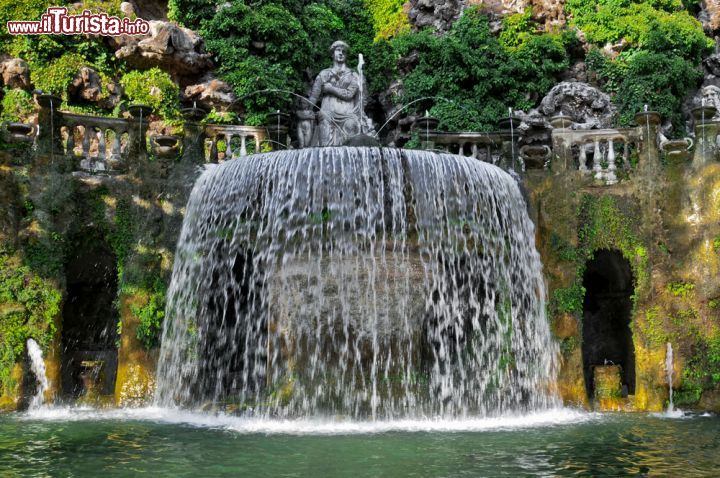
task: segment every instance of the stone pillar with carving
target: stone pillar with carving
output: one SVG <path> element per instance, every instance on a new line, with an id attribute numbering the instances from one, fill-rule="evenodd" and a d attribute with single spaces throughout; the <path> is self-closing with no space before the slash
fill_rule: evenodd
<path id="1" fill-rule="evenodd" d="M 58 96 L 42 94 L 37 96 L 37 101 L 40 106 L 38 121 L 39 126 L 38 130 L 37 143 L 38 158 L 46 155 L 51 157 L 62 156 L 64 152 L 62 145 L 61 126 L 62 128 L 62 114 L 58 111 L 62 100 Z"/>
<path id="2" fill-rule="evenodd" d="M 652 111 L 646 111 L 635 114 L 635 120 L 638 126 L 639 135 L 642 139 L 639 151 L 638 171 L 643 172 L 658 172 L 660 168 L 660 152 L 658 144 L 658 132 L 661 119 L 660 113 Z"/>
<path id="3" fill-rule="evenodd" d="M 552 149 L 553 153 L 550 168 L 553 173 L 562 173 L 569 170 L 574 170 L 574 160 L 571 148 L 570 138 L 572 121 L 569 116 L 563 115 L 558 115 L 550 118 L 550 123 L 552 127 Z"/>
<path id="4" fill-rule="evenodd" d="M 717 159 L 718 153 L 718 149 L 716 139 L 720 130 L 720 123 L 712 119 L 717 112 L 715 107 L 711 106 L 700 106 L 692 110 L 692 114 L 694 119 L 695 141 L 695 149 L 692 162 L 693 167 L 697 169 Z"/>

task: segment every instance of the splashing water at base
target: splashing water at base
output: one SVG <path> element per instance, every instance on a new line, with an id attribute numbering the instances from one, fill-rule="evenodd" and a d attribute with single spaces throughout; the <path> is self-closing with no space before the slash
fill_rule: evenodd
<path id="1" fill-rule="evenodd" d="M 549 409 L 559 404 L 550 390 L 556 367 L 557 346 L 551 338 L 545 315 L 545 291 L 538 254 L 534 247 L 534 230 L 516 182 L 498 167 L 460 156 L 390 149 L 344 147 L 274 152 L 222 164 L 205 171 L 193 188 L 179 242 L 170 290 L 158 372 L 157 405 L 234 411 L 262 418 L 337 416 L 376 420 L 405 418 L 487 416 Z"/>
<path id="2" fill-rule="evenodd" d="M 29 408 L 32 410 L 40 408 L 44 402 L 44 395 L 49 386 L 49 382 L 46 375 L 46 371 L 41 348 L 34 339 L 31 338 L 27 340 L 27 350 L 30 361 L 31 369 L 36 378 L 37 384 L 37 391 L 31 400 Z"/>

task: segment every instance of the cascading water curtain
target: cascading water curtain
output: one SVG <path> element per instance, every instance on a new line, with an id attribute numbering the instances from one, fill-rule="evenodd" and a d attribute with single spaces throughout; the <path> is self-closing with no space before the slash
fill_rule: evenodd
<path id="1" fill-rule="evenodd" d="M 550 390 L 556 367 L 557 346 L 551 338 L 545 314 L 544 289 L 539 256 L 534 247 L 534 230 L 516 182 L 497 167 L 459 156 L 391 149 L 342 147 L 275 152 L 224 163 L 206 170 L 193 188 L 177 250 L 163 336 L 156 401 L 159 405 L 210 406 L 268 417 L 304 416 L 327 414 L 364 418 L 488 415 L 547 408 L 558 404 Z"/>

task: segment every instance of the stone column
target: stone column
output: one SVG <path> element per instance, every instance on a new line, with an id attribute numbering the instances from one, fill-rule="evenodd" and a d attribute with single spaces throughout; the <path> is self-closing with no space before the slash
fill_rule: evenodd
<path id="1" fill-rule="evenodd" d="M 658 129 L 662 118 L 658 112 L 647 111 L 635 114 L 635 120 L 638 125 L 638 131 L 642 141 L 639 153 L 639 157 L 638 170 L 642 172 L 657 172 L 660 168 L 660 153 L 657 140 Z"/>
<path id="2" fill-rule="evenodd" d="M 717 147 L 716 138 L 720 129 L 720 124 L 712 119 L 716 112 L 715 108 L 711 106 L 703 106 L 692 109 L 692 113 L 694 118 L 695 140 L 695 150 L 693 156 L 692 164 L 695 169 L 699 169 L 706 164 L 716 160 L 718 152 Z"/>

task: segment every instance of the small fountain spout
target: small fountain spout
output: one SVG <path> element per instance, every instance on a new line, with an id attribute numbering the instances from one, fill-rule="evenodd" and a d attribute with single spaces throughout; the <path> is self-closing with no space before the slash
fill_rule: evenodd
<path id="1" fill-rule="evenodd" d="M 37 384 L 37 391 L 32 399 L 29 407 L 31 410 L 40 408 L 43 404 L 44 400 L 44 395 L 49 386 L 49 382 L 46 375 L 46 371 L 41 348 L 35 340 L 31 338 L 27 340 L 27 349 L 30 360 L 31 369 L 36 378 Z"/>

